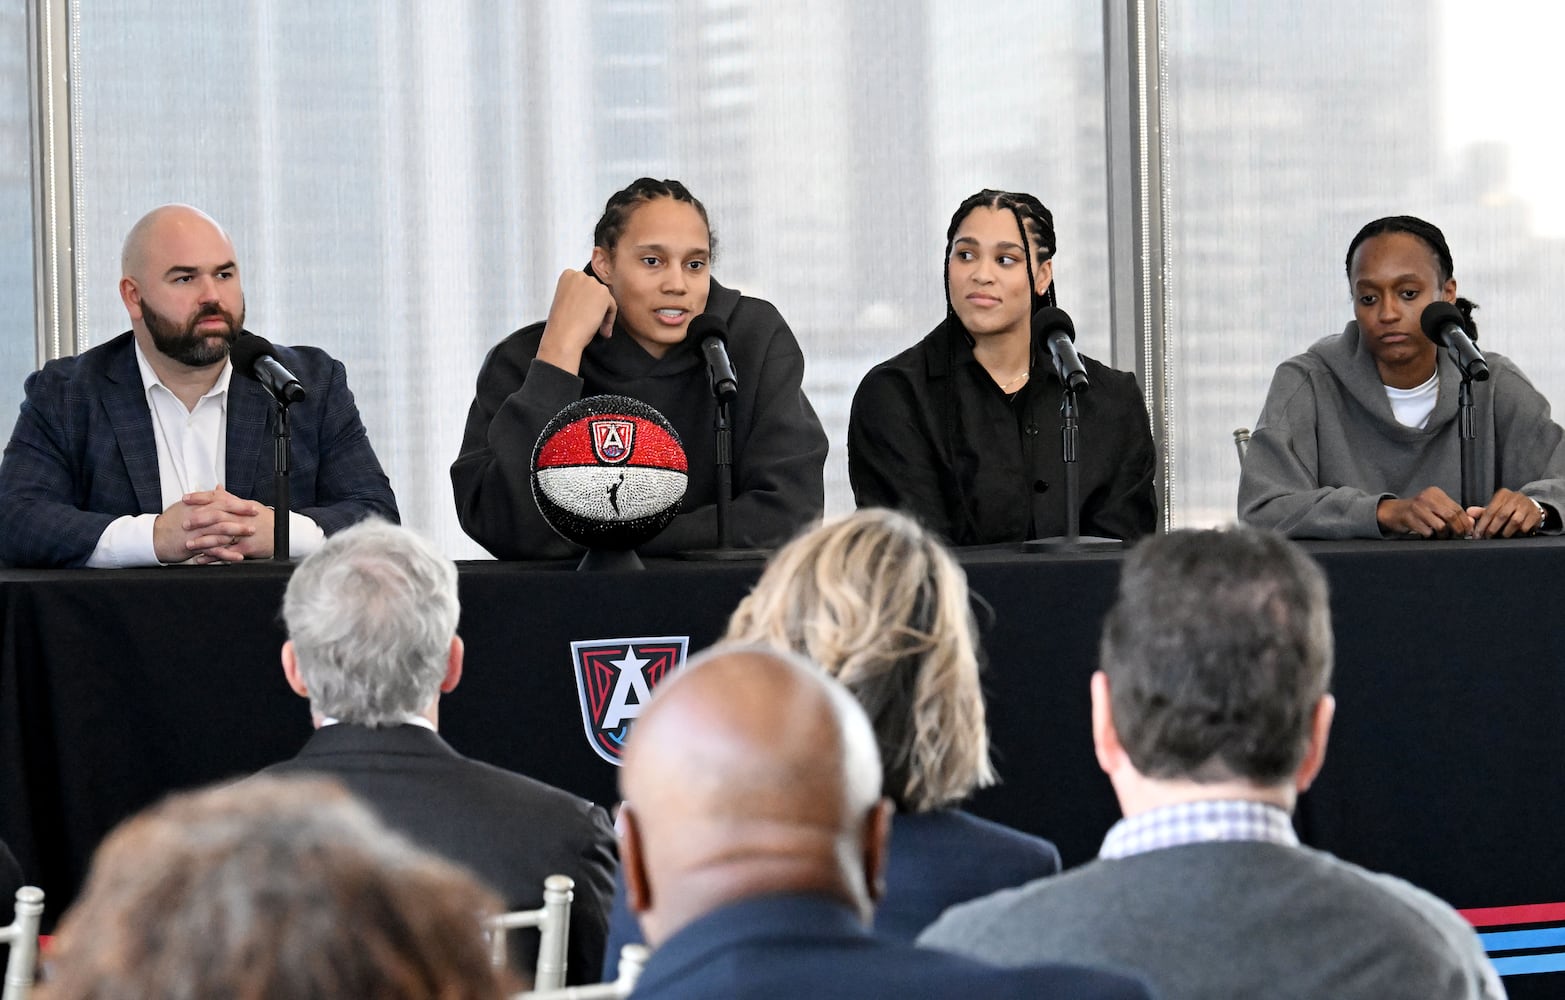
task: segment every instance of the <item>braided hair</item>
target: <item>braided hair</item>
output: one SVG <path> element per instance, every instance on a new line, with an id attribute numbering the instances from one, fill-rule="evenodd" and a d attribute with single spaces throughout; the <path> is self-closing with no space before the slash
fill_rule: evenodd
<path id="1" fill-rule="evenodd" d="M 1454 277 L 1454 265 L 1452 255 L 1443 233 L 1438 227 L 1418 217 L 1403 215 L 1380 218 L 1367 224 L 1354 236 L 1348 248 L 1345 260 L 1345 270 L 1351 281 L 1354 257 L 1360 246 L 1371 238 L 1394 233 L 1404 233 L 1420 239 L 1436 257 L 1439 280 L 1442 284 Z M 1463 297 L 1458 297 L 1454 303 L 1462 314 L 1465 328 L 1475 342 L 1478 338 L 1478 331 L 1471 314 L 1478 308 L 1477 304 Z"/>
<path id="2" fill-rule="evenodd" d="M 594 231 L 594 245 L 610 252 L 614 250 L 633 212 L 643 203 L 660 198 L 669 198 L 690 204 L 697 211 L 708 230 L 710 254 L 716 256 L 716 239 L 711 234 L 711 227 L 705 207 L 680 181 L 670 179 L 660 180 L 642 176 L 610 197 Z"/>
<path id="3" fill-rule="evenodd" d="M 1057 306 L 1054 281 L 1041 296 L 1036 290 L 1034 258 L 1039 266 L 1053 257 L 1057 249 L 1052 214 L 1036 196 L 1025 193 L 985 189 L 963 200 L 954 214 L 948 227 L 945 251 L 946 265 L 943 269 L 948 320 L 959 322 L 951 302 L 949 282 L 949 261 L 958 229 L 967 216 L 978 207 L 1009 211 L 1015 219 L 1025 247 L 1029 252 L 1024 254 L 1031 302 L 1030 313 L 1035 313 L 1040 306 Z"/>

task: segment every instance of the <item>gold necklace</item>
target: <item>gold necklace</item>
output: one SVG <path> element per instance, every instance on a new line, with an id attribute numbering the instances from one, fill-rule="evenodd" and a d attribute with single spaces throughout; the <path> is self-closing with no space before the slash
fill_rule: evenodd
<path id="1" fill-rule="evenodd" d="M 1008 382 L 1000 384 L 1002 393 L 1008 393 L 1012 386 L 1016 385 L 1028 378 L 1030 374 L 1030 370 L 1025 370 Z"/>

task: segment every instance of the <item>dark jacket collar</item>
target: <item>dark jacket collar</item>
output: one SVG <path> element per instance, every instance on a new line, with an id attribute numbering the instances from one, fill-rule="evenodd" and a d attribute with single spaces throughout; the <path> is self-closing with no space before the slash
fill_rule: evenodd
<path id="1" fill-rule="evenodd" d="M 655 950 L 640 982 L 642 989 L 666 979 L 672 984 L 717 959 L 731 949 L 753 942 L 775 942 L 790 939 L 868 939 L 871 935 L 848 904 L 823 896 L 802 894 L 772 894 L 738 901 L 716 909 L 687 924 Z"/>
<path id="2" fill-rule="evenodd" d="M 405 724 L 380 728 L 372 728 L 349 723 L 339 723 L 317 729 L 299 753 L 299 757 L 362 753 L 393 754 L 452 757 L 460 757 L 438 733 L 417 725 Z"/>
<path id="3" fill-rule="evenodd" d="M 932 378 L 948 377 L 957 365 L 964 363 L 977 363 L 973 355 L 973 339 L 953 314 L 948 316 L 925 336 L 924 340 L 927 375 Z M 1053 366 L 1044 362 L 1047 352 L 1035 341 L 1031 346 L 1031 366 L 1035 372 L 1042 371 L 1050 375 L 1054 374 Z"/>
<path id="4" fill-rule="evenodd" d="M 102 375 L 108 384 L 100 395 L 100 402 L 118 443 L 121 455 L 156 455 L 156 446 L 150 411 L 135 355 L 133 332 L 127 331 L 102 346 L 107 355 Z M 161 513 L 163 509 L 160 473 L 156 463 L 127 461 L 124 465 L 140 509 L 147 513 Z"/>

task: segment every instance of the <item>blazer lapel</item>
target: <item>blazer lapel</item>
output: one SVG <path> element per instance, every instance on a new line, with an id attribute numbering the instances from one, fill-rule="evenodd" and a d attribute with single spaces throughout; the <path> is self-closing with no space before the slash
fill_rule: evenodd
<path id="1" fill-rule="evenodd" d="M 144 513 L 161 513 L 163 509 L 160 473 L 150 411 L 135 356 L 133 342 L 127 334 L 124 348 L 105 369 L 105 378 L 109 384 L 101 399 L 102 406 L 115 436 L 136 501 Z"/>

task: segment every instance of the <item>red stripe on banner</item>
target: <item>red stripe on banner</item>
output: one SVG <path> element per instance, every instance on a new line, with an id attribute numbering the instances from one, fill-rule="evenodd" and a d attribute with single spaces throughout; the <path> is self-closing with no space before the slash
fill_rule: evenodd
<path id="1" fill-rule="evenodd" d="M 1474 927 L 1565 921 L 1565 902 L 1465 909 L 1457 911 Z"/>

